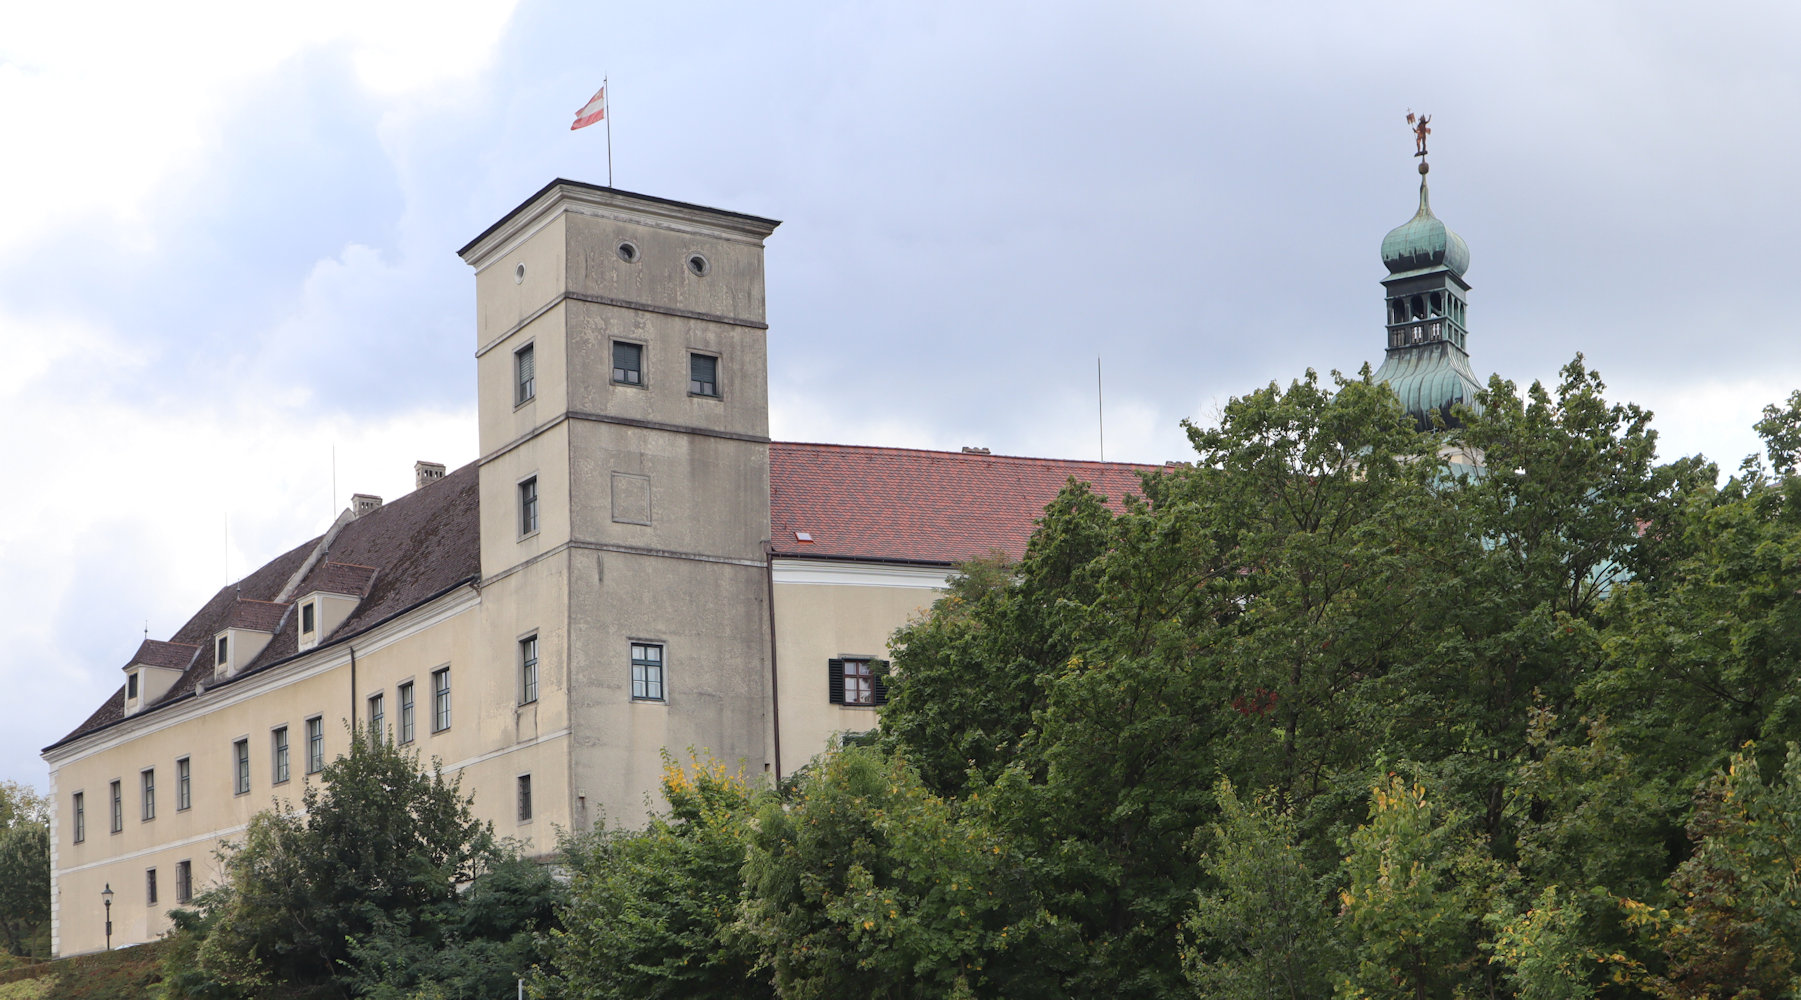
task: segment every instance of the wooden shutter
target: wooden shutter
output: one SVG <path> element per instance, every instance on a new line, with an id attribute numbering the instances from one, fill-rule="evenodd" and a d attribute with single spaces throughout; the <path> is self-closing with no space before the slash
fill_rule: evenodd
<path id="1" fill-rule="evenodd" d="M 844 661 L 840 659 L 830 659 L 828 663 L 828 693 L 830 704 L 845 704 L 844 677 Z"/>
<path id="2" fill-rule="evenodd" d="M 872 677 L 873 695 L 873 704 L 879 706 L 885 704 L 887 700 L 888 686 L 886 680 L 889 663 L 883 660 L 871 660 L 870 665 Z"/>

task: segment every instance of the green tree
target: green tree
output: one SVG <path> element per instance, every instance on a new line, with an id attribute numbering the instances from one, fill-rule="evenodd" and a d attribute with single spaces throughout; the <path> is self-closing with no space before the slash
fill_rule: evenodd
<path id="1" fill-rule="evenodd" d="M 1240 800 L 1229 780 L 1221 779 L 1215 790 L 1222 817 L 1212 828 L 1212 847 L 1200 860 L 1211 887 L 1197 894 L 1197 907 L 1185 925 L 1184 969 L 1198 996 L 1220 1000 L 1299 1000 L 1328 996 L 1340 973 L 1341 950 L 1332 916 L 1333 875 L 1322 877 L 1311 870 L 1297 840 L 1299 835 L 1291 812 L 1277 808 L 1267 795 L 1248 805 Z"/>
<path id="2" fill-rule="evenodd" d="M 1489 911 L 1490 896 L 1501 874 L 1462 814 L 1438 805 L 1423 785 L 1398 775 L 1373 788 L 1368 822 L 1351 835 L 1344 864 L 1345 886 L 1341 895 L 1341 925 L 1355 965 L 1352 972 L 1341 979 L 1335 994 L 1342 1000 L 1449 998 L 1488 992 L 1477 945 L 1483 916 Z"/>
<path id="3" fill-rule="evenodd" d="M 742 871 L 755 796 L 744 780 L 715 761 L 695 759 L 686 770 L 666 756 L 661 789 L 671 811 L 651 818 L 644 831 L 610 829 L 564 842 L 562 852 L 574 876 L 561 930 L 551 932 L 549 963 L 531 986 L 534 997 L 726 1000 L 775 996 L 767 972 L 757 971 L 757 953 L 748 940 L 732 931 L 743 894 Z"/>
<path id="4" fill-rule="evenodd" d="M 301 813 L 285 807 L 257 814 L 242 840 L 222 850 L 225 886 L 207 899 L 205 918 L 188 923 L 207 934 L 194 952 L 204 987 L 196 996 L 223 991 L 249 996 L 279 983 L 348 983 L 354 981 L 358 944 L 404 935 L 440 947 L 452 922 L 443 916 L 460 902 L 459 890 L 503 858 L 488 826 L 473 819 L 469 798 L 437 768 L 422 770 L 416 753 L 358 731 L 347 754 L 326 765 L 319 783 L 306 787 Z"/>
<path id="5" fill-rule="evenodd" d="M 27 785 L 8 781 L 0 783 L 0 933 L 10 954 L 21 956 L 47 953 L 51 897 L 49 822 L 49 802 Z"/>
<path id="6" fill-rule="evenodd" d="M 751 830 L 744 871 L 746 894 L 740 923 L 783 1000 L 1035 996 L 1055 996 L 1056 931 L 1037 902 L 1014 844 L 974 816 L 958 816 L 950 805 L 930 792 L 907 761 L 872 748 L 850 747 L 824 756 L 802 783 L 792 804 L 765 801 Z"/>
<path id="7" fill-rule="evenodd" d="M 1628 908 L 1660 945 L 1668 964 L 1665 973 L 1649 980 L 1659 996 L 1672 1000 L 1801 996 L 1801 824 L 1801 748 L 1791 742 L 1779 773 L 1766 785 L 1753 746 L 1733 755 L 1727 766 L 1699 788 L 1689 829 L 1695 852 L 1674 871 L 1669 880 L 1677 904 L 1660 913 L 1641 906 Z"/>

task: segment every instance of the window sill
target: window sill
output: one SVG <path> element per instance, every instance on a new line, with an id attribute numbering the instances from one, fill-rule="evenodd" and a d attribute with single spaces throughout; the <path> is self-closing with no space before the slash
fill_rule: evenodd
<path id="1" fill-rule="evenodd" d="M 633 696 L 630 701 L 635 704 L 660 705 L 667 706 L 667 698 L 657 698 Z"/>
<path id="2" fill-rule="evenodd" d="M 687 394 L 690 398 L 711 400 L 718 401 L 722 401 L 722 395 L 717 393 L 711 394 L 695 392 L 691 391 Z"/>
<path id="3" fill-rule="evenodd" d="M 642 390 L 647 388 L 646 384 L 642 382 L 627 382 L 614 380 L 609 383 L 614 386 Z"/>
<path id="4" fill-rule="evenodd" d="M 535 538 L 541 533 L 541 529 L 534 529 L 533 531 L 518 535 L 516 541 L 522 543 L 528 540 Z"/>

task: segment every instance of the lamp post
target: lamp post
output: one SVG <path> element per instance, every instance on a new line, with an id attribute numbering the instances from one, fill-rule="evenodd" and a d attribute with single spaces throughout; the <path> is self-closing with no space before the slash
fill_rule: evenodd
<path id="1" fill-rule="evenodd" d="M 110 938 L 112 931 L 112 922 L 110 918 L 110 910 L 114 893 L 110 888 L 110 883 L 106 883 L 102 896 L 106 914 L 105 924 L 106 948 L 110 952 Z"/>

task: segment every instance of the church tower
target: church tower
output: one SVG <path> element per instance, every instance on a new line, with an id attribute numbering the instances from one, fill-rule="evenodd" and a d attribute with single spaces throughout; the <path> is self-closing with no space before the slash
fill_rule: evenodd
<path id="1" fill-rule="evenodd" d="M 1481 387 L 1470 368 L 1467 341 L 1467 295 L 1471 287 L 1464 278 L 1470 259 L 1467 243 L 1433 214 L 1429 201 L 1424 133 L 1429 132 L 1422 121 L 1417 127 L 1420 184 L 1419 207 L 1413 218 L 1384 236 L 1380 253 L 1390 275 L 1382 281 L 1386 291 L 1386 356 L 1375 378 L 1389 384 L 1423 430 L 1432 426 L 1431 413 L 1436 409 L 1447 423 L 1454 425 L 1453 404 L 1476 407 L 1476 396 Z"/>

